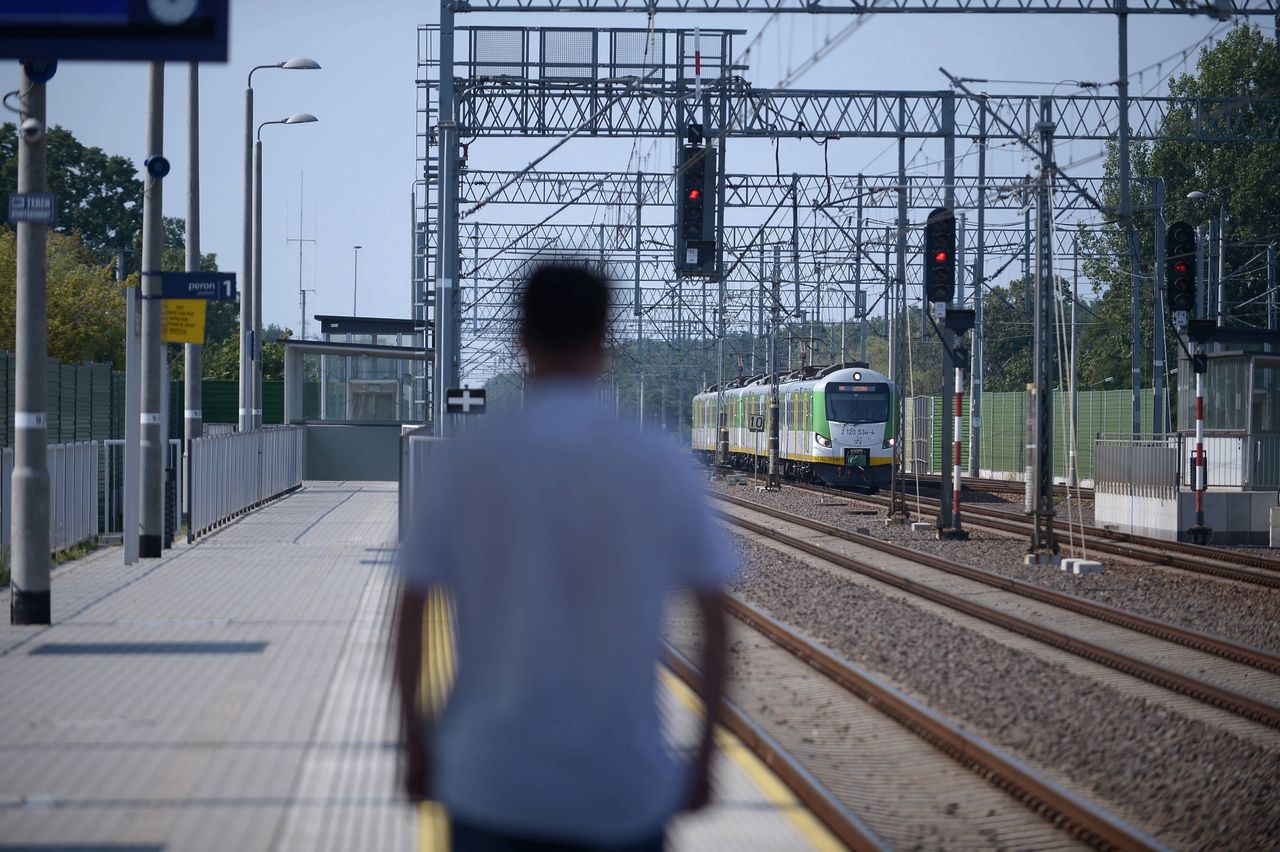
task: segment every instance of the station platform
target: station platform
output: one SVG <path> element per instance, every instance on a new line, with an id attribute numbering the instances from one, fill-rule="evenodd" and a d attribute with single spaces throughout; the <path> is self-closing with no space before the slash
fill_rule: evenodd
<path id="1" fill-rule="evenodd" d="M 394 483 L 314 482 L 191 545 L 179 545 L 161 558 L 123 567 L 119 548 L 107 548 L 54 570 L 52 627 L 0 627 L 0 850 L 409 850 L 442 848 L 443 826 L 433 806 L 411 809 L 395 786 L 396 738 L 386 655 L 395 592 L 396 492 Z M 668 828 L 669 848 L 678 850 L 833 849 L 841 847 L 746 748 L 723 732 L 716 770 L 717 802 L 703 813 L 679 818 Z M 662 707 L 674 743 L 687 743 L 696 720 L 697 701 L 674 676 L 661 671 Z"/>

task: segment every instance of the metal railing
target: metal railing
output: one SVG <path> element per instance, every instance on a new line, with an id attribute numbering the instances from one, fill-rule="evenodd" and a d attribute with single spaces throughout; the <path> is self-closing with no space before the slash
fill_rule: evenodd
<path id="1" fill-rule="evenodd" d="M 428 427 L 406 428 L 400 436 L 400 462 L 398 530 L 400 540 L 404 539 L 417 507 L 421 506 L 428 480 L 430 455 L 443 439 L 432 436 Z"/>
<path id="2" fill-rule="evenodd" d="M 101 440 L 100 468 L 102 472 L 101 485 L 101 510 L 100 523 L 102 535 L 119 535 L 123 534 L 124 480 L 124 440 L 120 439 Z M 169 439 L 165 461 L 166 469 L 166 493 L 171 489 L 176 505 L 185 499 L 183 455 L 183 440 Z M 166 505 L 166 529 L 176 529 L 177 517 Z"/>
<path id="3" fill-rule="evenodd" d="M 1093 477 L 1095 490 L 1099 492 L 1137 496 L 1149 496 L 1176 497 L 1179 486 L 1183 442 L 1181 436 L 1173 434 L 1148 436 L 1137 439 L 1126 436 L 1109 437 L 1101 436 L 1094 441 Z"/>
<path id="4" fill-rule="evenodd" d="M 249 432 L 209 436 L 192 441 L 190 471 L 191 480 L 188 535 L 190 541 L 235 517 L 268 501 L 301 487 L 303 474 L 305 429 L 299 426 L 267 427 Z"/>
<path id="5" fill-rule="evenodd" d="M 99 534 L 98 495 L 98 448 L 93 441 L 48 445 L 47 452 L 50 494 L 50 552 L 55 553 L 94 540 Z M 12 478 L 14 466 L 13 448 L 5 448 L 0 460 L 0 543 L 7 551 L 11 541 L 12 507 Z"/>

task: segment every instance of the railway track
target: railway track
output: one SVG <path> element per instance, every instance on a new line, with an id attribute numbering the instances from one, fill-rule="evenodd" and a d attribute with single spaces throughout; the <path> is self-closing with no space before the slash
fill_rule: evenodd
<path id="1" fill-rule="evenodd" d="M 965 565 L 729 495 L 713 495 L 729 508 L 720 514 L 732 524 L 909 593 L 1161 687 L 1248 720 L 1280 731 L 1280 657 L 1260 650 Z"/>
<path id="2" fill-rule="evenodd" d="M 1025 483 L 1017 480 L 998 480 L 980 477 L 975 478 L 966 476 L 962 478 L 963 490 L 1002 494 L 1023 494 L 1025 490 Z M 941 484 L 941 476 L 936 474 L 908 474 L 904 476 L 911 484 L 918 480 L 922 484 L 938 489 Z M 1074 487 L 1069 489 L 1072 494 L 1082 499 L 1094 499 L 1094 488 Z M 1064 485 L 1056 485 L 1055 493 L 1067 494 L 1068 488 Z"/>
<path id="3" fill-rule="evenodd" d="M 731 596 L 726 607 L 738 623 L 732 644 L 736 654 L 749 654 L 768 676 L 754 682 L 763 691 L 778 683 L 813 704 L 816 696 L 823 696 L 822 722 L 829 728 L 841 727 L 862 763 L 885 766 L 918 795 L 905 797 L 893 785 L 865 773 L 841 773 L 819 767 L 812 772 L 760 726 L 732 707 L 725 724 L 760 756 L 832 832 L 853 849 L 881 849 L 913 846 L 911 832 L 940 821 L 964 823 L 955 836 L 934 843 L 972 845 L 1008 846 L 1061 847 L 1073 839 L 1083 846 L 1100 849 L 1158 849 L 1160 844 L 1131 825 L 1082 798 L 963 728 L 742 600 Z M 666 662 L 680 677 L 695 686 L 700 675 L 680 651 L 669 645 Z M 752 700 L 783 701 L 777 694 L 766 699 L 752 692 Z M 855 817 L 844 800 L 858 803 Z M 817 750 L 827 755 L 829 747 L 825 740 Z M 809 743 L 823 736 L 811 730 Z M 824 780 L 843 795 L 827 790 Z"/>
<path id="4" fill-rule="evenodd" d="M 1280 561 L 1248 553 L 1151 538 L 1087 525 L 1083 530 L 1091 550 L 1129 559 L 1271 588 L 1280 588 Z M 967 503 L 962 506 L 963 523 L 1017 535 L 1029 535 L 1030 522 L 1016 514 L 1014 510 L 1003 510 Z M 889 507 L 889 498 L 881 494 L 858 493 L 849 498 L 885 507 Z M 808 485 L 792 483 L 788 486 L 820 494 L 845 493 Z M 938 499 L 911 495 L 908 502 L 913 505 L 917 500 L 934 511 L 938 506 Z"/>

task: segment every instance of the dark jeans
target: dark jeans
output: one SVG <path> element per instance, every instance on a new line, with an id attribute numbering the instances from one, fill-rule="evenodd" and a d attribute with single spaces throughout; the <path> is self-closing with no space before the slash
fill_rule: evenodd
<path id="1" fill-rule="evenodd" d="M 478 826 L 452 819 L 450 828 L 451 836 L 451 847 L 454 852 L 664 852 L 664 832 L 648 840 L 632 844 L 600 846 L 560 840 L 506 835 Z"/>

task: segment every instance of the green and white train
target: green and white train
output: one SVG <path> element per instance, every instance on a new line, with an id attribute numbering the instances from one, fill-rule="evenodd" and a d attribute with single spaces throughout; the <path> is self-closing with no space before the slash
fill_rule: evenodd
<path id="1" fill-rule="evenodd" d="M 841 486 L 879 487 L 888 484 L 893 458 L 896 429 L 896 388 L 886 377 L 859 362 L 822 367 L 807 367 L 779 376 L 779 458 L 783 476 Z M 762 375 L 726 382 L 724 392 L 729 434 L 729 464 L 740 469 L 765 469 L 768 457 L 768 413 L 772 377 Z M 693 398 L 692 450 L 705 461 L 712 462 L 715 456 L 719 387 L 715 385 Z"/>

